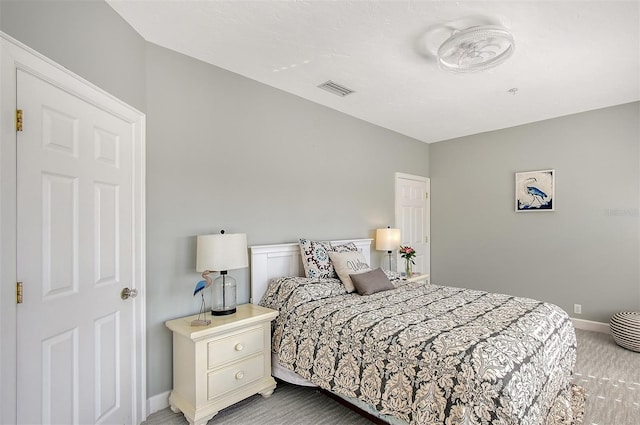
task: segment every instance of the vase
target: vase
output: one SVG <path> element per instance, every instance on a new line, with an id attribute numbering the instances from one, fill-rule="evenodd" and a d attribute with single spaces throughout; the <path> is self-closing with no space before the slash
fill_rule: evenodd
<path id="1" fill-rule="evenodd" d="M 412 273 L 412 264 L 410 260 L 406 260 L 405 265 L 405 276 L 408 278 L 410 278 Z"/>

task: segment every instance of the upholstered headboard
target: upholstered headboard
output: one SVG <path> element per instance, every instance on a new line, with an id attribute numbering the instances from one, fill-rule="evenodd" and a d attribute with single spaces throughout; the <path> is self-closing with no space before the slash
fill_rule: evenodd
<path id="1" fill-rule="evenodd" d="M 250 246 L 251 260 L 251 270 L 250 303 L 259 303 L 267 288 L 270 280 L 274 278 L 288 276 L 304 276 L 304 272 L 299 243 L 283 243 L 285 244 L 263 245 Z M 332 245 L 344 244 L 349 242 L 353 242 L 363 254 L 367 262 L 370 264 L 370 252 L 372 239 L 348 239 L 342 240 L 330 241 Z"/>

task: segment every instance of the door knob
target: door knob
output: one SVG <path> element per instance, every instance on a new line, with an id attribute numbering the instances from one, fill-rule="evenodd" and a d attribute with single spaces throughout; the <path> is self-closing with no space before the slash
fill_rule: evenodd
<path id="1" fill-rule="evenodd" d="M 128 299 L 129 298 L 135 298 L 138 294 L 138 293 L 137 289 L 135 289 L 123 288 L 121 292 L 121 299 L 124 300 Z"/>

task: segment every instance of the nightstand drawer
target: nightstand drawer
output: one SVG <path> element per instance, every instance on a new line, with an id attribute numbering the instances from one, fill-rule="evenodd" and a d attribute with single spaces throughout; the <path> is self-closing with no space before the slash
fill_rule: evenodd
<path id="1" fill-rule="evenodd" d="M 265 360 L 263 355 L 258 355 L 213 372 L 208 374 L 207 385 L 208 389 L 207 394 L 209 400 L 234 390 L 259 379 L 264 376 L 264 368 Z"/>
<path id="2" fill-rule="evenodd" d="M 236 333 L 208 343 L 208 369 L 212 369 L 229 362 L 239 360 L 260 352 L 264 350 L 264 328 L 262 326 Z"/>

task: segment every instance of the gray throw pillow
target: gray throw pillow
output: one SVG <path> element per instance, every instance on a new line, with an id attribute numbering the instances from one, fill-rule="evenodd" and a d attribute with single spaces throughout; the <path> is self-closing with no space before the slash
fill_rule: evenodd
<path id="1" fill-rule="evenodd" d="M 386 275 L 379 267 L 369 272 L 354 274 L 350 274 L 351 280 L 357 292 L 361 295 L 370 295 L 379 292 L 394 289 L 396 288 L 391 282 Z"/>

